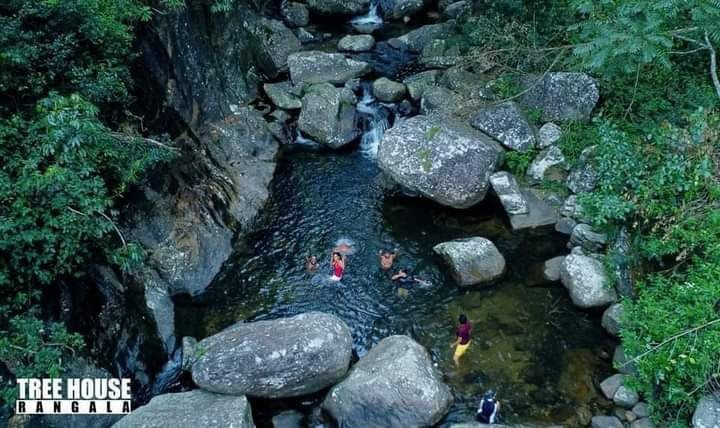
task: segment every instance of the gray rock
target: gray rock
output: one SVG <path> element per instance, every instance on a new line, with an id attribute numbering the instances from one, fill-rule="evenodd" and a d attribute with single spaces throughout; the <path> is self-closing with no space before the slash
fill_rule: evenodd
<path id="1" fill-rule="evenodd" d="M 598 307 L 605 306 L 616 301 L 617 296 L 613 288 L 607 287 L 608 283 L 603 264 L 599 260 L 589 257 L 570 254 L 564 261 L 561 267 L 561 280 L 564 286 L 568 289 L 571 299 L 576 306 L 583 308 Z"/>
<path id="2" fill-rule="evenodd" d="M 655 426 L 652 421 L 648 418 L 642 418 L 636 420 L 631 423 L 630 428 L 655 428 Z"/>
<path id="3" fill-rule="evenodd" d="M 585 256 L 589 255 L 580 247 L 578 246 L 576 246 L 571 248 L 571 254 L 574 255 L 578 255 Z"/>
<path id="4" fill-rule="evenodd" d="M 639 419 L 644 418 L 648 418 L 650 415 L 650 409 L 648 404 L 644 402 L 638 402 L 632 409 L 632 411 Z"/>
<path id="5" fill-rule="evenodd" d="M 190 371 L 194 362 L 197 358 L 197 351 L 196 346 L 198 342 L 194 337 L 186 336 L 182 338 L 182 351 L 181 368 L 186 371 Z"/>
<path id="6" fill-rule="evenodd" d="M 371 0 L 307 0 L 306 2 L 308 7 L 311 11 L 319 14 L 332 15 L 356 15 L 367 11 L 369 8 Z"/>
<path id="7" fill-rule="evenodd" d="M 421 65 L 427 68 L 447 68 L 455 65 L 461 61 L 461 52 L 459 46 L 444 39 L 435 39 L 426 44 L 423 48 L 417 61 Z"/>
<path id="8" fill-rule="evenodd" d="M 382 340 L 354 365 L 348 376 L 330 390 L 322 405 L 340 426 L 349 428 L 380 427 L 409 427 L 432 426 L 439 422 L 451 406 L 453 399 L 449 388 L 442 381 L 442 376 L 434 367 L 429 354 L 423 347 L 407 336 L 391 336 Z"/>
<path id="9" fill-rule="evenodd" d="M 422 11 L 425 6 L 425 0 L 390 0 L 390 7 L 385 11 L 384 16 L 389 19 L 396 20 L 400 20 L 407 16 L 410 17 Z"/>
<path id="10" fill-rule="evenodd" d="M 544 77 L 531 76 L 523 82 L 531 89 L 520 98 L 520 102 L 529 109 L 536 109 L 542 112 L 542 121 L 588 120 L 599 98 L 599 90 L 597 82 L 591 77 L 584 73 L 552 72 L 544 75 Z M 537 78 L 541 79 L 538 84 Z"/>
<path id="11" fill-rule="evenodd" d="M 346 35 L 339 40 L 337 46 L 339 51 L 352 52 L 363 52 L 371 50 L 375 44 L 375 40 L 373 36 L 369 35 Z"/>
<path id="12" fill-rule="evenodd" d="M 170 353 L 175 347 L 175 339 L 174 308 L 167 282 L 163 281 L 153 269 L 141 268 L 136 271 L 137 276 L 144 284 L 144 291 L 145 303 L 155 325 L 158 334 L 166 352 Z"/>
<path id="13" fill-rule="evenodd" d="M 505 210 L 509 215 L 526 214 L 529 212 L 528 205 L 514 176 L 506 171 L 501 171 L 495 173 L 490 176 L 490 184 L 498 197 Z"/>
<path id="14" fill-rule="evenodd" d="M 318 41 L 322 38 L 315 34 L 314 34 L 306 28 L 295 28 L 295 34 L 298 39 L 302 44 L 306 44 Z"/>
<path id="15" fill-rule="evenodd" d="M 533 160 L 527 171 L 527 176 L 531 181 L 538 182 L 542 181 L 545 177 L 547 171 L 551 168 L 559 166 L 564 164 L 565 160 L 564 156 L 560 148 L 556 146 L 553 146 L 540 152 Z"/>
<path id="16" fill-rule="evenodd" d="M 248 323 L 238 323 L 197 343 L 200 355 L 192 366 L 192 378 L 197 385 L 206 390 L 219 393 L 274 398 L 299 396 L 316 392 L 333 384 L 343 377 L 347 371 L 352 353 L 352 337 L 346 324 L 334 316 L 317 312 L 311 312 L 288 318 Z"/>
<path id="17" fill-rule="evenodd" d="M 556 231 L 563 234 L 570 235 L 572 231 L 577 224 L 576 221 L 568 217 L 562 217 L 556 222 L 555 229 Z"/>
<path id="18" fill-rule="evenodd" d="M 591 252 L 599 252 L 604 248 L 607 243 L 607 235 L 600 233 L 594 231 L 590 225 L 582 223 L 576 225 L 571 234 L 570 240 L 570 244 L 579 246 Z"/>
<path id="19" fill-rule="evenodd" d="M 298 121 L 298 129 L 319 143 L 326 145 L 332 148 L 338 148 L 351 142 L 357 135 L 355 124 L 355 109 L 351 102 L 352 94 L 349 90 L 335 87 L 331 84 L 312 85 L 302 99 L 302 107 Z"/>
<path id="20" fill-rule="evenodd" d="M 254 428 L 250 405 L 245 396 L 238 396 L 215 394 L 200 390 L 194 390 L 186 392 L 156 395 L 149 403 L 134 410 L 115 424 L 112 428 L 156 428 L 189 426 L 213 428 L 217 427 L 238 428 Z"/>
<path id="21" fill-rule="evenodd" d="M 487 83 L 477 72 L 472 72 L 466 69 L 466 65 L 457 65 L 449 68 L 443 72 L 440 81 L 441 85 L 460 94 L 467 98 L 476 99 L 480 101 L 486 101 L 494 99 L 494 95 Z"/>
<path id="22" fill-rule="evenodd" d="M 470 13 L 472 8 L 471 4 L 467 1 L 458 1 L 449 5 L 442 11 L 444 16 L 450 19 L 457 19 Z"/>
<path id="23" fill-rule="evenodd" d="M 528 208 L 528 214 L 523 214 L 509 215 L 511 225 L 514 230 L 532 229 L 542 227 L 554 225 L 557 221 L 557 211 L 549 205 L 545 201 L 541 199 L 531 190 L 524 189 L 522 192 Z"/>
<path id="24" fill-rule="evenodd" d="M 456 208 L 467 208 L 481 201 L 487 192 L 490 177 L 502 159 L 500 149 L 488 138 L 466 126 L 435 117 L 423 116 L 417 116 L 399 121 L 385 133 L 379 145 L 378 162 L 380 169 L 410 194 L 419 194 L 444 205 Z"/>
<path id="25" fill-rule="evenodd" d="M 446 242 L 434 246 L 433 250 L 442 257 L 449 267 L 453 277 L 458 284 L 466 286 L 490 282 L 502 276 L 505 271 L 505 259 L 490 240 L 480 237 L 474 237 Z"/>
<path id="26" fill-rule="evenodd" d="M 630 363 L 625 353 L 622 345 L 620 345 L 615 348 L 613 356 L 613 365 L 619 372 L 627 375 L 631 375 L 637 373 L 637 369 L 634 363 Z"/>
<path id="27" fill-rule="evenodd" d="M 591 421 L 591 428 L 624 428 L 622 423 L 617 417 L 613 416 L 594 416 Z"/>
<path id="28" fill-rule="evenodd" d="M 302 27 L 309 24 L 309 12 L 306 6 L 303 3 L 283 1 L 281 5 L 281 14 L 286 25 L 291 28 Z"/>
<path id="29" fill-rule="evenodd" d="M 720 397 L 716 395 L 706 395 L 700 399 L 696 407 L 692 420 L 692 428 L 716 428 L 720 427 Z"/>
<path id="30" fill-rule="evenodd" d="M 630 236 L 625 227 L 621 227 L 612 245 L 612 249 L 610 252 L 610 256 L 614 265 L 615 283 L 615 288 L 621 296 L 632 298 L 635 294 L 632 276 L 631 263 L 632 263 L 630 247 Z"/>
<path id="31" fill-rule="evenodd" d="M 543 275 L 546 280 L 553 282 L 560 280 L 560 268 L 566 256 L 558 256 L 548 260 L 544 262 L 543 269 Z"/>
<path id="32" fill-rule="evenodd" d="M 263 89 L 274 105 L 283 110 L 297 110 L 301 108 L 302 104 L 301 100 L 292 93 L 292 84 L 288 81 L 282 81 L 284 82 L 272 83 L 266 83 L 263 85 Z"/>
<path id="33" fill-rule="evenodd" d="M 603 380 L 600 384 L 600 388 L 604 395 L 607 399 L 612 400 L 620 386 L 622 385 L 625 377 L 623 374 L 615 374 Z"/>
<path id="34" fill-rule="evenodd" d="M 602 326 L 612 335 L 617 337 L 621 328 L 621 322 L 623 315 L 623 307 L 622 303 L 617 303 L 612 305 L 603 313 L 601 321 Z"/>
<path id="35" fill-rule="evenodd" d="M 625 409 L 631 409 L 634 405 L 638 403 L 639 399 L 638 393 L 633 389 L 622 384 L 617 390 L 613 397 L 613 402 L 617 405 Z"/>
<path id="36" fill-rule="evenodd" d="M 537 144 L 539 148 L 547 148 L 553 145 L 561 138 L 562 134 L 562 129 L 557 125 L 551 122 L 547 122 L 541 127 L 538 132 L 538 144 Z"/>
<path id="37" fill-rule="evenodd" d="M 453 91 L 443 87 L 426 87 L 422 94 L 420 109 L 420 112 L 425 115 L 435 114 L 436 115 L 451 115 L 458 107 L 462 102 L 462 97 Z"/>
<path id="38" fill-rule="evenodd" d="M 296 411 L 289 410 L 280 413 L 272 417 L 272 424 L 273 428 L 301 428 L 304 415 Z"/>
<path id="39" fill-rule="evenodd" d="M 436 87 L 438 84 L 438 80 L 440 76 L 440 71 L 436 70 L 429 70 L 409 76 L 402 81 L 406 85 L 410 98 L 416 101 L 421 99 L 426 88 L 431 87 Z"/>
<path id="40" fill-rule="evenodd" d="M 253 32 L 262 47 L 258 51 L 258 65 L 271 79 L 288 70 L 288 56 L 293 53 L 300 51 L 301 47 L 301 43 L 292 31 L 284 25 L 281 21 L 262 18 L 255 23 Z"/>
<path id="41" fill-rule="evenodd" d="M 534 147 L 535 143 L 535 138 L 534 131 L 521 112 L 516 103 L 510 101 L 499 104 L 486 107 L 480 110 L 474 117 L 471 122 L 472 126 L 484 132 L 497 140 L 507 148 L 521 152 L 524 152 Z"/>
<path id="42" fill-rule="evenodd" d="M 314 84 L 315 83 L 330 83 L 340 85 L 351 79 L 363 76 L 370 71 L 369 65 L 365 62 L 348 59 L 344 55 L 335 53 L 327 53 L 319 51 L 306 51 L 292 54 L 288 58 L 288 63 L 291 79 L 296 84 L 302 82 Z"/>
<path id="43" fill-rule="evenodd" d="M 425 46 L 435 39 L 442 39 L 448 37 L 452 33 L 455 22 L 451 20 L 444 23 L 425 25 L 409 32 L 400 37 L 388 39 L 388 44 L 397 49 L 408 50 L 414 52 L 421 52 Z"/>
<path id="44" fill-rule="evenodd" d="M 386 102 L 396 102 L 400 101 L 405 97 L 407 90 L 404 84 L 390 80 L 384 77 L 381 77 L 373 82 L 372 87 L 373 94 L 379 101 Z"/>
<path id="45" fill-rule="evenodd" d="M 566 183 L 568 188 L 574 193 L 584 193 L 589 192 L 595 188 L 598 179 L 597 172 L 591 161 L 591 158 L 595 150 L 595 146 L 590 146 L 583 150 L 574 169 L 569 173 Z"/>

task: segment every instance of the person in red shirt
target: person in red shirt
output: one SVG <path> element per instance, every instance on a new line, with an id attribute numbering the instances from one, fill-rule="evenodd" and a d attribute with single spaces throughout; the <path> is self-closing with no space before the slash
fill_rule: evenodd
<path id="1" fill-rule="evenodd" d="M 329 278 L 334 281 L 340 281 L 343 277 L 345 266 L 345 260 L 340 252 L 333 252 L 332 257 L 331 265 L 332 269 L 332 276 Z"/>
<path id="2" fill-rule="evenodd" d="M 456 340 L 449 347 L 456 347 L 453 356 L 453 360 L 456 366 L 459 366 L 459 359 L 467 350 L 471 341 L 471 336 L 472 326 L 465 314 L 460 314 L 458 319 L 459 323 L 456 332 Z"/>

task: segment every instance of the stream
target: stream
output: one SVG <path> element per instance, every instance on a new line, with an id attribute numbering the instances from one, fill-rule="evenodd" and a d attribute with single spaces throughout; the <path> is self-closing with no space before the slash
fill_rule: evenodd
<path id="1" fill-rule="evenodd" d="M 354 350 L 360 358 L 384 337 L 395 334 L 407 334 L 426 347 L 453 392 L 456 401 L 439 426 L 472 420 L 481 394 L 489 388 L 497 389 L 505 422 L 562 422 L 574 416 L 579 405 L 594 409 L 601 403 L 592 382 L 612 372 L 608 361 L 602 358 L 610 343 L 599 322 L 599 314 L 575 309 L 562 285 L 544 283 L 541 264 L 549 258 L 567 253 L 567 237 L 551 230 L 513 232 L 496 197 L 492 196 L 469 210 L 456 210 L 390 193 L 374 157 L 383 132 L 400 118 L 396 106 L 377 103 L 366 82 L 358 92 L 359 131 L 356 145 L 336 152 L 320 150 L 303 138 L 285 148 L 273 180 L 270 199 L 257 222 L 256 230 L 235 243 L 235 252 L 205 294 L 194 298 L 176 297 L 177 336 L 206 337 L 238 321 L 272 319 L 312 311 L 330 312 L 345 321 L 353 333 Z M 461 287 L 455 284 L 432 247 L 443 241 L 480 235 L 493 241 L 507 261 L 508 270 L 503 279 L 491 286 Z M 322 394 L 295 400 L 252 401 L 256 424 L 269 427 L 272 415 L 289 407 L 308 415 L 308 421 L 315 421 Z M 400 289 L 378 265 L 378 252 L 383 248 L 398 249 L 397 267 L 405 267 L 430 284 Z M 465 312 L 473 324 L 473 344 L 455 369 L 449 344 L 453 341 L 457 316 Z M 340 240 L 351 242 L 355 253 L 349 256 L 345 275 L 340 283 L 328 282 L 330 249 Z M 362 56 L 383 58 L 385 66 L 375 66 L 376 75 L 385 74 L 392 78 L 404 58 L 398 55 L 389 66 L 387 47 L 380 42 L 374 53 Z M 304 266 L 306 255 L 318 255 L 322 267 L 309 275 Z"/>

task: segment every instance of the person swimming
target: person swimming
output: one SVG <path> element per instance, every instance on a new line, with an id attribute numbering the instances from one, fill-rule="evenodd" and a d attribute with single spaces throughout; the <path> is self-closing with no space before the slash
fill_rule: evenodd
<path id="1" fill-rule="evenodd" d="M 396 257 L 396 251 L 392 251 L 384 249 L 379 252 L 379 261 L 381 269 L 385 270 L 389 270 L 392 266 Z"/>
<path id="2" fill-rule="evenodd" d="M 319 265 L 317 258 L 315 255 L 310 255 L 306 257 L 306 269 L 308 272 L 312 272 L 318 269 Z"/>
<path id="3" fill-rule="evenodd" d="M 428 286 L 431 284 L 428 282 L 420 279 L 412 275 L 412 271 L 408 268 L 400 268 L 398 272 L 391 277 L 392 281 L 405 285 L 417 283 L 423 286 Z"/>
<path id="4" fill-rule="evenodd" d="M 331 262 L 332 274 L 330 279 L 334 281 L 340 281 L 344 275 L 345 265 L 345 260 L 343 256 L 340 252 L 333 252 L 331 258 Z"/>

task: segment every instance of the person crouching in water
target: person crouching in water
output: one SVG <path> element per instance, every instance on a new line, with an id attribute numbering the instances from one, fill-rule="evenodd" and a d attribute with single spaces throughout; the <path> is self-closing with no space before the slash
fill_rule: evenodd
<path id="1" fill-rule="evenodd" d="M 467 350 L 470 344 L 472 327 L 465 314 L 460 314 L 458 319 L 459 323 L 456 332 L 456 340 L 451 344 L 451 348 L 455 347 L 453 358 L 455 365 L 459 367 L 459 359 Z"/>
<path id="2" fill-rule="evenodd" d="M 491 424 L 495 423 L 500 406 L 500 402 L 496 398 L 496 394 L 494 390 L 490 389 L 485 394 L 479 405 L 476 415 L 476 421 L 487 424 Z"/>
<path id="3" fill-rule="evenodd" d="M 332 255 L 331 262 L 332 274 L 330 279 L 334 281 L 340 281 L 343 276 L 345 268 L 345 260 L 340 252 L 333 252 Z"/>

